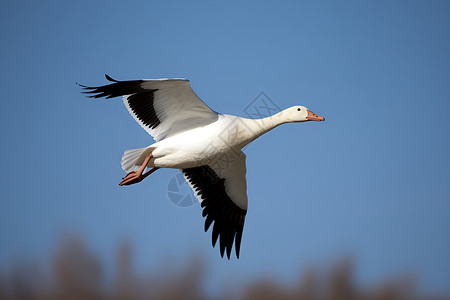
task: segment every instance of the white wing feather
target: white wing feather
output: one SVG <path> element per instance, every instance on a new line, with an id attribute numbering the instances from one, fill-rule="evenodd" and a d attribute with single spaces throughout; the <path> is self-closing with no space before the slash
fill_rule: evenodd
<path id="1" fill-rule="evenodd" d="M 217 160 L 208 166 L 212 168 L 219 178 L 225 179 L 224 185 L 226 193 L 235 204 L 242 209 L 246 210 L 248 205 L 247 191 L 245 154 L 241 150 L 238 154 L 234 150 L 230 150 Z M 199 202 L 202 203 L 202 196 L 197 193 L 201 190 L 196 190 L 192 185 L 183 172 L 182 172 L 187 182 L 190 186 Z"/>
<path id="2" fill-rule="evenodd" d="M 161 122 L 156 128 L 152 128 L 144 124 L 136 115 L 130 107 L 128 103 L 128 99 L 129 95 L 123 97 L 123 101 L 129 112 L 138 123 L 151 135 L 158 141 L 190 129 L 207 125 L 217 120 L 218 114 L 212 110 L 195 94 L 190 85 L 189 80 L 183 79 L 158 79 L 156 80 L 144 80 L 141 84 L 141 88 L 148 90 L 157 90 L 154 92 L 153 107 L 158 118 Z"/>

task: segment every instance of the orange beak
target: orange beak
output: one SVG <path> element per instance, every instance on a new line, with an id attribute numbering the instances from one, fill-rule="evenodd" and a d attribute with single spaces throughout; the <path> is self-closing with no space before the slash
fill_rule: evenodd
<path id="1" fill-rule="evenodd" d="M 324 117 L 316 115 L 316 114 L 309 110 L 308 111 L 307 120 L 312 121 L 324 121 L 325 119 Z"/>

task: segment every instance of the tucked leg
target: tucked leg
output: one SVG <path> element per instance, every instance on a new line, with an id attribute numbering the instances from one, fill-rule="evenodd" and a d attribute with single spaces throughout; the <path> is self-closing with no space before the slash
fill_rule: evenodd
<path id="1" fill-rule="evenodd" d="M 124 185 L 129 185 L 137 183 L 141 181 L 158 169 L 159 168 L 153 168 L 144 174 L 143 173 L 146 167 L 152 156 L 152 152 L 146 156 L 146 157 L 143 163 L 140 168 L 137 172 L 134 171 L 127 174 L 119 184 L 119 185 L 123 186 Z"/>

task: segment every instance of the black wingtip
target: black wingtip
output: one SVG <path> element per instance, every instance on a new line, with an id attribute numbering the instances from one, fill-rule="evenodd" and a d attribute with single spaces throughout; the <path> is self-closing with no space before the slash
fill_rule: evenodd
<path id="1" fill-rule="evenodd" d="M 204 225 L 205 233 L 212 226 L 212 237 L 211 242 L 213 247 L 219 243 L 220 257 L 231 260 L 233 244 L 235 244 L 235 250 L 237 259 L 239 259 L 240 245 L 242 237 L 243 225 L 245 220 L 246 210 L 237 206 L 226 193 L 224 183 L 225 180 L 218 176 L 210 166 L 203 166 L 181 170 L 193 188 L 202 197 L 201 206 L 203 209 L 202 214 L 206 219 Z"/>
<path id="2" fill-rule="evenodd" d="M 93 89 L 92 88 L 85 85 L 81 84 L 77 82 L 76 81 L 76 85 L 77 85 L 85 90 L 82 91 L 83 94 L 92 93 L 96 92 L 94 91 L 88 91 L 89 89 Z M 92 95 L 86 95 L 87 98 L 93 98 L 96 96 Z"/>
<path id="3" fill-rule="evenodd" d="M 114 82 L 120 82 L 112 78 L 107 74 L 105 74 L 105 78 L 109 81 Z"/>

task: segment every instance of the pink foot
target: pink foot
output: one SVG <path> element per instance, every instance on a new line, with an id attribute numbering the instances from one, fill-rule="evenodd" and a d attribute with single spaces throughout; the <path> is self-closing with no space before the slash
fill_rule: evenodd
<path id="1" fill-rule="evenodd" d="M 133 171 L 129 173 L 124 177 L 121 179 L 125 180 L 127 179 L 131 176 L 137 174 L 137 172 Z"/>
<path id="2" fill-rule="evenodd" d="M 131 173 L 127 174 L 119 184 L 121 186 L 125 185 L 129 185 L 137 183 L 142 181 L 146 176 L 142 176 L 142 174 L 138 174 L 137 172 L 129 172 Z"/>
<path id="3" fill-rule="evenodd" d="M 146 157 L 143 163 L 140 168 L 137 172 L 133 171 L 127 174 L 119 184 L 121 186 L 125 185 L 129 185 L 141 182 L 144 179 L 158 169 L 157 167 L 153 168 L 144 174 L 143 173 L 148 163 L 152 156 L 152 152 L 146 156 Z"/>

